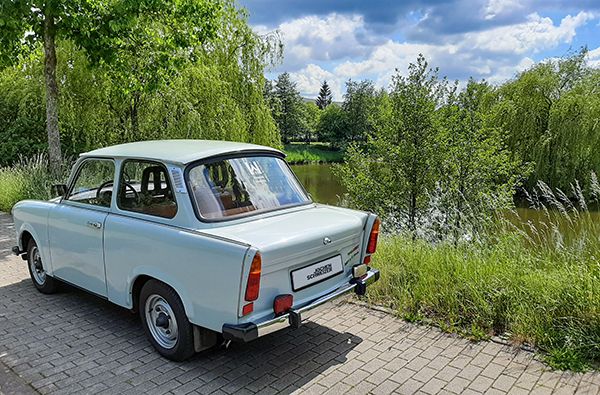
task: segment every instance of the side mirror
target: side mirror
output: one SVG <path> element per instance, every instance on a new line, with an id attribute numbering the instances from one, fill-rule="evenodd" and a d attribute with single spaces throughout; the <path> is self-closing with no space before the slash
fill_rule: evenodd
<path id="1" fill-rule="evenodd" d="M 67 188 L 66 184 L 53 184 L 51 187 L 51 194 L 52 198 L 58 197 L 61 196 L 65 196 L 67 192 Z"/>

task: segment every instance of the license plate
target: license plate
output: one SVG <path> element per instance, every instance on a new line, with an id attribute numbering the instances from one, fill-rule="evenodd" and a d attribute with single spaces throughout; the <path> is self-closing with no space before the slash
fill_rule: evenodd
<path id="1" fill-rule="evenodd" d="M 343 272 L 343 264 L 341 255 L 339 255 L 311 265 L 294 271 L 291 273 L 292 279 L 292 285 L 293 291 L 297 291 L 312 285 L 330 278 L 342 272 Z"/>

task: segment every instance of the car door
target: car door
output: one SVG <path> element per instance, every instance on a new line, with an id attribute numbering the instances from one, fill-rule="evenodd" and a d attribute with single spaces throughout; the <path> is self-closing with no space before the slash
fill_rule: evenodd
<path id="1" fill-rule="evenodd" d="M 74 182 L 63 200 L 50 211 L 48 221 L 49 240 L 54 276 L 60 279 L 101 296 L 107 297 L 106 278 L 103 247 L 104 235 L 104 225 L 112 203 L 113 182 L 115 174 L 115 165 L 112 160 L 100 159 L 87 159 L 78 166 Z"/>

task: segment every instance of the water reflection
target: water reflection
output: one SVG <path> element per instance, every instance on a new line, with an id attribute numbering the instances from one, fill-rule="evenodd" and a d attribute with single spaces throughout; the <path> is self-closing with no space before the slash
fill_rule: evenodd
<path id="1" fill-rule="evenodd" d="M 515 200 L 516 209 L 505 214 L 510 221 L 524 230 L 532 236 L 532 229 L 546 231 L 554 225 L 555 229 L 562 234 L 578 230 L 588 219 L 597 224 L 600 220 L 599 209 L 597 205 L 589 206 L 590 212 L 581 214 L 580 219 L 572 213 L 567 218 L 560 211 L 552 210 L 546 211 L 539 209 L 532 209 L 527 201 Z M 330 164 L 310 164 L 306 165 L 292 165 L 291 167 L 308 192 L 312 195 L 313 201 L 324 204 L 339 205 L 342 198 L 347 191 L 332 173 Z"/>
<path id="2" fill-rule="evenodd" d="M 347 191 L 345 187 L 341 185 L 337 179 L 333 174 L 331 170 L 332 165 L 328 164 L 310 164 L 306 165 L 292 165 L 291 167 L 308 192 L 312 195 L 313 201 L 320 203 L 334 205 L 339 205 L 341 199 Z"/>

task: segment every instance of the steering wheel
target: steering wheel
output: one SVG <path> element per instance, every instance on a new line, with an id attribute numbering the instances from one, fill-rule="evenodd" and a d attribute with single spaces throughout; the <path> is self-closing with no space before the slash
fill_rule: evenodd
<path id="1" fill-rule="evenodd" d="M 96 199 L 101 200 L 101 190 L 106 187 L 114 184 L 114 180 L 109 180 L 107 181 L 102 183 L 98 188 L 96 194 Z M 138 193 L 132 185 L 128 183 L 123 181 L 122 183 L 125 187 L 126 189 L 130 189 L 134 194 L 135 201 L 137 202 L 141 201 Z"/>

